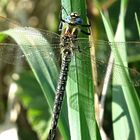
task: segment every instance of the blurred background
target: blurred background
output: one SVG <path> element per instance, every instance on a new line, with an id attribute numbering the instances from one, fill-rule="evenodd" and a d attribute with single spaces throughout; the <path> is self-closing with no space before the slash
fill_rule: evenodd
<path id="1" fill-rule="evenodd" d="M 22 62 L 27 66 L 23 68 L 23 65 L 11 65 L 0 61 L 0 139 L 9 140 L 7 139 L 18 140 L 16 139 L 25 140 L 31 139 L 36 140 L 42 140 L 46 139 L 47 133 L 46 134 L 47 129 L 46 125 L 50 117 L 50 113 L 49 108 L 41 90 L 38 84 L 28 66 L 26 62 Z M 58 29 L 60 21 L 61 5 L 61 1 L 55 0 L 0 0 L 0 29 L 1 31 L 17 26 L 30 26 L 36 28 L 40 28 L 45 30 L 49 30 L 58 33 Z M 115 33 L 119 17 L 120 4 L 120 0 L 87 0 L 87 7 L 89 20 L 92 26 L 91 28 L 95 39 L 107 40 L 106 34 L 104 28 L 101 18 L 100 14 L 96 7 L 97 5 L 110 17 L 111 23 L 113 27 Z M 125 22 L 126 30 L 126 41 L 139 40 L 137 28 L 134 13 L 136 12 L 139 18 L 140 16 L 140 0 L 130 0 L 128 6 L 126 13 L 126 18 Z M 108 96 L 107 101 L 106 109 L 106 113 L 104 123 L 105 130 L 109 138 L 113 140 L 112 128 L 111 123 L 111 96 Z M 6 138 L 4 134 L 7 130 L 9 136 L 11 134 L 10 138 Z M 5 38 L 0 38 L 1 41 L 5 40 Z M 13 136 L 11 135 L 16 134 Z"/>

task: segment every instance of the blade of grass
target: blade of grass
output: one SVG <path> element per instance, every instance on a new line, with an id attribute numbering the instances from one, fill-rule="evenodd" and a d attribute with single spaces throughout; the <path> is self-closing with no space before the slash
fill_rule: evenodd
<path id="1" fill-rule="evenodd" d="M 114 96 L 119 94 L 119 96 L 120 95 L 120 100 L 115 97 L 117 101 L 118 105 L 114 102 L 113 103 L 114 107 L 114 112 L 115 117 L 117 117 L 119 113 L 121 116 L 122 110 L 117 110 L 117 106 L 118 106 L 122 104 L 121 100 L 123 95 L 125 99 L 123 102 L 126 101 L 126 109 L 128 109 L 131 119 L 133 127 L 133 129 L 131 129 L 131 132 L 129 130 L 129 134 L 134 130 L 135 134 L 133 138 L 138 139 L 139 137 L 139 125 L 138 125 L 140 121 L 139 109 L 140 107 L 139 100 L 137 96 L 137 94 L 132 84 L 130 84 L 130 78 L 126 70 L 122 68 L 120 72 L 121 73 L 116 73 L 119 71 L 115 70 L 114 72 L 114 76 L 116 76 L 115 80 L 113 81 L 114 83 L 113 89 L 115 89 L 114 92 L 116 90 L 116 93 L 113 94 Z M 120 38 L 116 37 L 116 39 L 114 39 L 113 31 L 112 31 L 110 23 L 105 17 L 102 13 L 101 13 L 103 21 L 108 38 L 110 42 L 112 42 L 119 41 Z M 115 59 L 115 63 L 119 64 L 120 65 L 126 64 L 126 61 L 125 56 L 121 58 L 122 54 L 121 52 L 121 56 L 120 56 L 119 51 L 115 45 L 115 44 L 111 46 L 112 51 Z M 119 131 L 119 136 L 118 134 L 118 130 L 120 130 L 120 125 L 118 125 L 116 130 L 115 128 L 114 132 L 116 137 L 118 135 L 119 139 L 121 139 L 121 133 L 123 137 L 122 139 L 127 138 L 128 138 L 129 135 L 128 134 L 124 133 L 124 129 L 125 131 L 124 127 L 121 131 Z M 124 18 L 124 14 L 126 6 L 126 1 L 122 1 L 121 9 L 123 13 L 122 17 L 123 18 Z M 122 20 L 120 23 L 122 25 L 117 27 L 119 27 L 119 35 L 124 35 L 124 34 L 123 30 L 122 32 L 120 31 L 124 28 L 123 25 L 123 20 L 124 19 L 119 19 Z M 115 121 L 117 118 L 114 120 L 114 124 L 118 122 Z M 122 86 L 123 84 L 124 82 L 126 86 Z M 126 113 L 125 115 L 127 116 L 127 113 L 127 112 L 122 112 L 124 113 Z M 128 126 L 131 124 L 127 123 L 127 127 Z M 122 37 L 121 39 L 120 41 L 122 41 Z M 115 112 L 118 113 L 116 114 L 115 113 Z M 116 106 L 116 110 L 115 109 Z M 124 134 L 123 136 L 123 132 Z M 123 38 L 124 40 L 124 37 Z"/>
<path id="2" fill-rule="evenodd" d="M 124 115 L 120 120 L 113 124 L 114 131 L 114 135 L 115 139 L 119 139 L 121 138 L 123 139 L 128 137 L 130 139 L 136 139 L 134 138 L 139 136 L 138 135 L 137 131 L 139 131 L 136 125 L 135 129 L 136 127 L 136 132 L 134 128 L 133 130 L 133 124 L 134 126 L 136 122 L 140 120 L 138 120 L 135 122 L 130 120 L 131 117 L 134 117 L 131 119 L 135 120 L 134 116 L 132 116 L 130 110 L 133 110 L 133 106 L 135 108 L 133 105 L 128 108 L 128 104 L 132 104 L 132 102 L 131 100 L 127 100 L 127 97 L 125 97 L 125 94 L 127 94 L 127 90 L 122 90 L 124 91 L 119 92 L 119 94 L 116 94 L 116 92 L 113 93 L 113 102 L 114 100 L 113 107 L 113 118 L 115 121 L 122 112 L 123 110 Z M 125 42 L 125 31 L 124 22 L 127 5 L 128 0 L 123 0 L 125 1 L 121 1 L 121 6 L 120 10 L 119 21 L 115 37 L 115 41 L 117 42 L 120 41 Z M 127 66 L 127 61 L 126 46 L 124 45 L 122 45 L 120 50 L 118 50 L 121 55 L 121 58 L 124 65 Z M 134 96 L 137 96 L 132 99 L 134 99 L 133 102 L 135 102 L 135 98 L 136 98 L 136 102 L 138 103 L 138 101 L 137 94 L 134 89 L 133 91 L 129 89 L 131 96 L 133 96 L 133 92 L 135 93 Z M 114 81 L 115 84 L 117 80 L 114 78 L 113 82 Z M 120 103 L 118 104 L 122 106 L 116 106 L 116 103 Z M 114 73 L 117 73 L 117 70 L 114 69 Z M 120 125 L 122 125 L 123 124 L 124 128 L 123 126 L 120 130 Z M 120 135 L 118 137 L 118 129 L 120 133 L 119 133 Z M 137 108 L 140 105 L 138 104 Z M 129 98 L 133 98 L 131 97 L 129 97 Z M 135 103 L 133 104 L 137 105 Z M 118 112 L 115 111 L 118 110 Z M 129 76 L 128 78 L 130 78 Z M 125 89 L 125 87 L 123 88 Z M 133 89 L 133 87 L 131 88 Z M 119 89 L 118 91 L 120 91 Z M 137 117 L 139 117 L 138 115 Z M 131 131 L 131 135 L 130 133 Z M 119 84 L 119 81 L 118 82 Z M 129 84 L 128 85 L 129 87 Z"/>
<path id="3" fill-rule="evenodd" d="M 123 93 L 123 91 L 118 88 L 117 92 L 112 92 L 113 96 L 112 94 L 113 101 L 112 106 L 112 117 L 114 121 L 115 122 L 116 118 L 123 112 L 124 112 L 123 115 L 124 113 L 123 117 L 116 122 L 118 123 L 114 123 L 113 124 L 114 139 L 123 139 L 129 137 L 129 133 L 131 129 L 130 124 L 131 124 L 130 117 L 127 107 L 125 99 Z M 121 6 L 120 10 L 119 21 L 116 33 L 115 40 L 116 41 L 125 42 L 125 32 L 124 21 L 126 8 L 127 2 L 126 0 L 122 2 L 121 1 Z M 118 50 L 121 55 L 122 53 L 121 58 L 124 61 L 122 61 L 125 66 L 127 66 L 126 48 L 125 44 L 124 46 L 123 44 L 121 47 L 121 50 Z M 118 82 L 113 76 L 113 81 L 115 88 L 113 89 L 116 89 L 116 86 Z M 117 73 L 117 69 L 114 68 L 113 74 Z M 123 123 L 123 127 L 119 128 L 120 124 L 121 126 Z M 128 129 L 124 129 L 124 127 L 126 128 Z M 118 136 L 118 132 L 119 130 L 119 134 Z M 117 104 L 119 105 L 116 105 Z"/>
<path id="4" fill-rule="evenodd" d="M 55 57 L 53 57 L 53 54 L 51 59 L 44 59 L 42 54 L 40 53 L 35 53 L 37 52 L 39 48 L 37 46 L 35 52 L 33 52 L 33 50 L 29 49 L 33 46 L 31 45 L 42 46 L 46 46 L 46 53 L 54 53 L 52 50 L 51 46 L 47 40 L 42 36 L 40 32 L 32 28 L 26 28 L 20 27 L 18 28 L 12 29 L 2 32 L 1 33 L 9 36 L 15 40 L 15 41 L 19 46 L 25 55 L 28 62 L 43 92 L 45 97 L 51 108 L 53 108 L 55 92 L 55 89 L 58 78 L 58 68 L 55 62 Z M 68 121 L 66 115 L 67 114 L 66 101 L 64 101 L 64 104 L 63 111 L 61 114 L 60 120 L 59 123 L 60 132 L 61 132 L 65 140 L 69 140 L 70 139 L 69 132 Z M 31 56 L 27 54 L 32 54 Z"/>
<path id="5" fill-rule="evenodd" d="M 136 12 L 135 14 L 135 18 L 136 22 L 139 35 L 140 38 L 140 26 L 138 18 Z"/>
<path id="6" fill-rule="evenodd" d="M 80 60 L 73 56 L 73 58 L 71 64 L 71 65 L 83 67 L 83 69 L 74 68 L 76 69 L 71 73 L 69 75 L 75 79 L 73 81 L 70 77 L 68 80 L 67 87 L 67 96 L 69 120 L 70 130 L 71 136 L 71 140 L 89 140 L 94 138 L 95 140 L 100 138 L 97 132 L 96 131 L 96 127 L 94 109 L 94 105 L 93 88 L 93 84 L 87 77 L 92 77 L 92 73 L 91 68 L 90 59 L 88 60 L 88 64 L 84 64 L 84 62 L 78 61 Z M 78 1 L 72 0 L 62 0 L 62 6 L 67 10 L 68 14 L 75 11 L 79 13 L 83 19 L 85 24 L 87 23 L 86 10 L 86 4 L 85 0 Z M 78 58 L 82 59 L 86 59 L 80 53 L 75 54 L 78 55 Z M 85 73 L 89 75 L 86 77 L 84 77 L 79 73 Z M 64 11 L 62 17 L 64 18 L 66 17 L 66 13 Z M 82 36 L 82 35 L 83 34 L 79 35 Z M 80 85 L 77 84 L 80 83 Z M 83 36 L 86 37 L 88 36 Z"/>

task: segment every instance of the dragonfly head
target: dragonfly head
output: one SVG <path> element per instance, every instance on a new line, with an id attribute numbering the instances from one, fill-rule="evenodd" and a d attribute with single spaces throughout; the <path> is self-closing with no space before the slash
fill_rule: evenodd
<path id="1" fill-rule="evenodd" d="M 68 24 L 79 25 L 83 23 L 83 21 L 79 14 L 77 12 L 73 12 L 68 16 L 67 16 L 65 20 Z"/>

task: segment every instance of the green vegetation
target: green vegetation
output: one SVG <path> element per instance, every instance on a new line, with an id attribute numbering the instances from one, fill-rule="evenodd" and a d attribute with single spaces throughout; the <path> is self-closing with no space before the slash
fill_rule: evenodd
<path id="1" fill-rule="evenodd" d="M 112 43 L 109 47 L 109 44 L 105 43 L 98 44 L 94 51 L 96 51 L 97 59 L 106 59 L 105 53 L 110 56 L 109 49 L 111 49 L 116 66 L 113 70 L 113 74 L 107 91 L 104 110 L 105 110 L 104 114 L 103 123 L 100 119 L 99 99 L 103 99 L 99 91 L 101 91 L 98 86 L 93 86 L 92 74 L 96 77 L 96 71 L 92 72 L 93 52 L 89 49 L 83 52 L 85 55 L 77 52 L 74 56 L 71 63 L 66 93 L 64 100 L 63 106 L 59 121 L 57 139 L 63 138 L 65 140 L 98 140 L 107 138 L 116 140 L 133 139 L 139 140 L 140 134 L 140 126 L 139 128 L 140 116 L 139 112 L 140 108 L 139 94 L 140 88 L 140 70 L 139 61 L 140 63 L 139 51 L 140 43 L 133 44 L 129 43 L 123 44 L 122 42 L 134 40 L 138 40 L 139 38 L 140 27 L 138 10 L 140 2 L 137 0 L 134 6 L 126 0 L 122 0 L 120 3 L 117 1 L 100 1 L 94 0 L 88 3 L 84 0 L 61 0 L 61 2 L 55 1 L 54 2 L 47 0 L 49 1 L 24 3 L 23 9 L 14 7 L 14 11 L 10 12 L 9 5 L 11 4 L 5 2 L 0 6 L 2 10 L 2 15 L 12 18 L 11 20 L 9 19 L 0 17 L 1 32 L 0 35 L 0 42 L 2 43 L 14 41 L 18 46 L 5 46 L 7 55 L 2 55 L 4 60 L 0 61 L 1 65 L 0 70 L 1 84 L 0 99 L 1 103 L 0 112 L 0 119 L 1 123 L 0 130 L 3 131 L 1 126 L 4 125 L 5 113 L 11 104 L 6 105 L 7 101 L 4 97 L 8 98 L 7 87 L 12 85 L 15 81 L 17 86 L 16 97 L 18 101 L 13 101 L 13 107 L 17 104 L 20 106 L 21 110 L 19 117 L 14 123 L 17 124 L 18 133 L 21 140 L 29 139 L 33 138 L 35 140 L 46 140 L 49 131 L 56 87 L 60 69 L 58 60 L 59 58 L 59 51 L 52 48 L 57 43 L 59 36 L 55 34 L 49 33 L 45 36 L 45 30 L 39 30 L 29 28 L 17 27 L 9 29 L 9 26 L 15 26 L 17 22 L 11 22 L 16 20 L 21 22 L 21 25 L 29 25 L 58 33 L 58 28 L 60 20 L 61 11 L 63 19 L 64 18 L 73 11 L 77 11 L 83 19 L 85 24 L 91 23 L 91 33 L 90 42 L 94 37 L 94 40 L 102 39 L 103 40 L 109 40 L 110 42 L 121 42 L 119 44 Z M 11 63 L 14 61 L 10 56 L 10 49 L 17 53 L 20 48 L 23 52 L 29 65 L 22 62 L 15 57 L 16 65 L 5 65 L 4 61 Z M 130 82 L 131 76 L 126 69 L 129 65 L 137 70 L 137 85 Z M 98 70 L 98 79 L 95 83 L 99 85 L 103 84 L 103 78 L 105 75 L 105 67 Z M 81 44 L 80 48 L 84 48 L 88 43 L 88 36 L 86 36 L 81 33 L 79 37 L 84 37 L 85 39 L 84 45 Z M 14 70 L 14 73 L 18 73 L 19 79 L 11 76 Z M 0 52 L 3 50 L 2 45 L 0 45 Z M 32 50 L 32 46 L 36 47 L 36 49 Z M 63 10 L 60 5 L 61 5 L 66 9 Z M 25 6 L 31 4 L 29 8 Z M 51 38 L 55 35 L 55 40 Z M 132 54 L 127 56 L 127 52 Z M 21 113 L 25 117 L 21 118 Z M 12 5 L 16 5 L 14 1 Z M 17 57 L 22 59 L 22 57 L 17 56 Z M 40 31 L 44 34 L 42 36 Z M 23 5 L 20 1 L 19 4 Z"/>

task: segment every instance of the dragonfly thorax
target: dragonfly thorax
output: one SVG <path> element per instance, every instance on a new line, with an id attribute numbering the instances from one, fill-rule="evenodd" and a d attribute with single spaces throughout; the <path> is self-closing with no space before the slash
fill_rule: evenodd
<path id="1" fill-rule="evenodd" d="M 76 44 L 77 38 L 76 40 L 75 36 L 70 36 L 72 37 L 66 36 L 62 36 L 61 39 L 61 43 L 60 44 L 62 53 L 65 53 L 66 51 L 72 53 L 73 53 L 73 52 L 76 48 L 77 45 Z"/>

